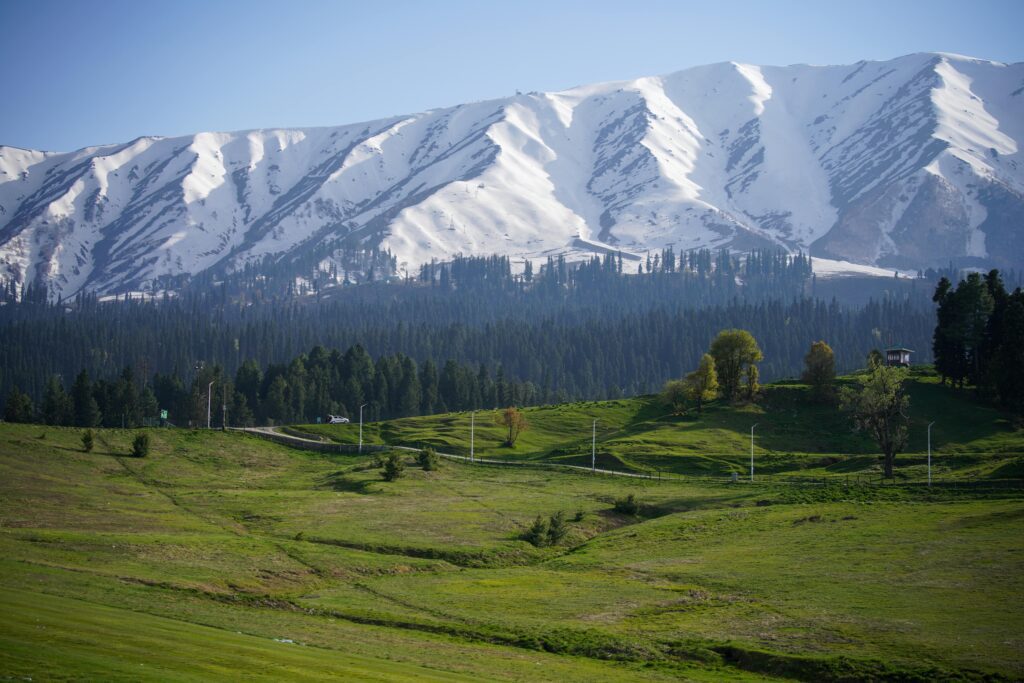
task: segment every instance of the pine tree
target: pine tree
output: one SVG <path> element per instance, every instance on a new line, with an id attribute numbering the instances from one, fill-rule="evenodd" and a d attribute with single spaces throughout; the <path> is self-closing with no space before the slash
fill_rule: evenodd
<path id="1" fill-rule="evenodd" d="M 148 457 L 150 450 L 150 439 L 148 433 L 141 433 L 137 435 L 133 441 L 131 455 L 137 458 Z"/>
<path id="2" fill-rule="evenodd" d="M 439 459 L 435 450 L 431 446 L 426 446 L 418 453 L 418 463 L 424 471 L 432 471 L 437 469 L 439 464 Z"/>
<path id="3" fill-rule="evenodd" d="M 70 425 L 72 421 L 72 403 L 57 375 L 52 375 L 47 384 L 41 407 L 41 416 L 44 423 L 50 425 Z"/>
<path id="4" fill-rule="evenodd" d="M 99 426 L 101 419 L 99 406 L 93 394 L 93 388 L 87 372 L 83 369 L 76 378 L 71 391 L 75 426 L 88 428 Z"/>
<path id="5" fill-rule="evenodd" d="M 92 429 L 87 429 L 82 433 L 81 440 L 82 446 L 84 451 L 88 453 L 92 451 L 94 446 L 94 435 Z"/>
<path id="6" fill-rule="evenodd" d="M 385 481 L 394 481 L 402 476 L 405 466 L 398 453 L 392 452 L 385 461 L 383 466 L 382 475 Z"/>
<path id="7" fill-rule="evenodd" d="M 30 397 L 26 394 L 20 391 L 17 387 L 13 387 L 8 395 L 5 403 L 4 416 L 5 421 L 13 423 L 29 423 L 33 421 L 34 417 L 34 407 Z"/>
<path id="8" fill-rule="evenodd" d="M 152 388 L 147 385 L 144 388 L 140 396 L 139 403 L 139 411 L 142 419 L 154 419 L 158 417 L 160 408 L 155 394 Z"/>
<path id="9" fill-rule="evenodd" d="M 117 386 L 116 392 L 117 396 L 118 412 L 122 420 L 122 426 L 132 428 L 140 425 L 142 417 L 139 402 L 139 398 L 134 379 L 134 374 L 128 365 L 123 371 Z"/>
<path id="10" fill-rule="evenodd" d="M 421 393 L 421 399 L 420 414 L 428 415 L 433 413 L 438 402 L 438 378 L 436 366 L 432 360 L 428 359 L 423 364 L 420 375 Z"/>
<path id="11" fill-rule="evenodd" d="M 1004 406 L 1019 415 L 1024 415 L 1024 342 L 1024 294 L 1018 289 L 1010 298 L 1005 310 L 1002 323 L 1002 339 L 996 351 L 994 362 L 996 379 L 995 384 L 1000 400 Z"/>
<path id="12" fill-rule="evenodd" d="M 564 512 L 560 511 L 550 517 L 547 532 L 547 543 L 550 545 L 557 545 L 563 541 L 569 530 Z"/>

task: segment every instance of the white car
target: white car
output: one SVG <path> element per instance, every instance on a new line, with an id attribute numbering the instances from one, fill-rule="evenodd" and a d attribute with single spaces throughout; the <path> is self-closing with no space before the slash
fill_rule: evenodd
<path id="1" fill-rule="evenodd" d="M 333 415 L 329 415 L 329 424 L 341 424 L 348 423 L 351 421 L 346 417 Z"/>

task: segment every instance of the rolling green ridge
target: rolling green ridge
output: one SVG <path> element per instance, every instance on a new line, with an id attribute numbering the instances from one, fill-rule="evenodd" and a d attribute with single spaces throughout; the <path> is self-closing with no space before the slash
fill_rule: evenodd
<path id="1" fill-rule="evenodd" d="M 782 382 L 766 386 L 757 404 L 733 406 L 717 401 L 706 407 L 703 414 L 671 415 L 657 396 L 597 402 L 583 402 L 523 409 L 531 426 L 511 449 L 503 445 L 503 429 L 495 424 L 496 410 L 476 411 L 475 454 L 485 458 L 591 465 L 591 421 L 597 419 L 597 466 L 627 471 L 723 477 L 735 472 L 746 475 L 749 471 L 750 427 L 755 424 L 755 467 L 761 475 L 854 476 L 863 479 L 881 476 L 878 448 L 865 435 L 852 432 L 849 419 L 832 405 L 811 404 L 805 384 Z M 905 480 L 926 479 L 927 423 L 936 421 L 932 431 L 933 477 L 951 479 L 1024 477 L 1024 429 L 1008 415 L 973 401 L 971 395 L 942 386 L 929 368 L 917 369 L 908 385 L 911 402 L 909 443 L 905 453 L 899 457 L 897 476 Z M 364 424 L 364 443 L 400 446 L 432 445 L 443 451 L 468 456 L 470 448 L 470 413 L 455 413 Z M 308 425 L 295 428 L 300 432 L 346 444 L 358 443 L 358 424 Z"/>
<path id="2" fill-rule="evenodd" d="M 773 385 L 759 406 L 713 406 L 700 418 L 668 417 L 652 398 L 556 406 L 528 411 L 532 426 L 513 450 L 499 448 L 496 428 L 477 412 L 480 456 L 589 463 L 589 419 L 598 418 L 601 461 L 639 469 L 656 467 L 687 476 L 656 481 L 544 468 L 484 466 L 445 460 L 436 472 L 417 469 L 409 453 L 404 477 L 385 483 L 372 456 L 327 454 L 286 447 L 242 433 L 152 430 L 149 457 L 127 458 L 135 431 L 97 430 L 95 451 L 82 453 L 79 429 L 0 424 L 0 610 L 0 676 L 49 679 L 206 680 L 221 678 L 392 680 L 998 680 L 1024 677 L 1024 491 L 1014 487 L 878 485 L 848 481 L 836 465 L 877 467 L 870 444 L 846 430 L 819 442 L 811 427 L 842 426 L 833 409 L 805 407 L 798 384 Z M 1024 440 L 1005 418 L 919 375 L 912 388 L 912 406 L 943 411 L 932 437 L 944 478 L 985 482 L 1015 477 Z M 467 414 L 369 424 L 375 442 L 437 444 L 454 453 L 468 448 Z M 757 456 L 778 472 L 825 478 L 825 484 L 794 485 L 779 477 L 751 483 L 691 476 L 742 470 L 751 417 L 765 429 Z M 563 511 L 570 521 L 567 538 L 556 546 L 535 547 L 520 538 L 535 517 Z M 299 427 L 344 441 L 352 439 L 351 426 Z M 614 501 L 632 492 L 641 504 L 638 516 L 615 512 Z M 920 468 L 916 451 L 902 461 L 899 470 Z"/>

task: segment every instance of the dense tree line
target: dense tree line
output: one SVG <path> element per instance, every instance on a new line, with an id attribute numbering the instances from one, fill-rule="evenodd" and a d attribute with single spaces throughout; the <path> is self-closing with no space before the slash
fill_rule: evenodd
<path id="1" fill-rule="evenodd" d="M 950 280 L 944 277 L 938 283 L 933 297 L 937 305 L 937 322 L 933 336 L 933 350 L 936 368 L 944 382 L 948 381 L 959 388 L 967 384 L 975 386 L 981 395 L 995 400 L 1018 413 L 1024 412 L 1024 292 L 1018 287 L 1012 293 L 1008 292 L 998 269 L 985 274 L 971 273 L 954 288 Z"/>
<path id="2" fill-rule="evenodd" d="M 856 310 L 800 296 L 810 270 L 806 259 L 764 252 L 742 262 L 727 252 L 698 251 L 676 256 L 668 250 L 651 258 L 651 272 L 633 276 L 621 255 L 610 254 L 576 266 L 554 258 L 536 273 L 513 274 L 508 258 L 466 259 L 425 266 L 422 275 L 403 284 L 371 284 L 322 290 L 319 302 L 314 297 L 257 302 L 232 297 L 215 287 L 203 293 L 143 300 L 126 297 L 101 303 L 94 295 L 80 295 L 72 301 L 54 302 L 37 294 L 29 300 L 0 305 L 0 399 L 16 385 L 38 404 L 54 374 L 67 384 L 83 369 L 92 377 L 111 378 L 129 366 L 137 377 L 178 377 L 186 390 L 205 368 L 219 367 L 232 377 L 247 359 L 261 367 L 288 363 L 316 345 L 341 350 L 360 344 L 377 358 L 402 354 L 421 366 L 430 360 L 440 371 L 447 359 L 533 387 L 538 402 L 608 397 L 657 391 L 668 377 L 678 377 L 695 367 L 715 332 L 739 326 L 755 334 L 767 358 L 759 367 L 763 380 L 799 375 L 805 346 L 814 339 L 832 339 L 839 370 L 857 367 L 867 350 L 895 338 L 919 351 L 915 360 L 925 362 L 935 313 L 913 301 L 888 299 Z M 778 286 L 745 284 L 760 278 Z"/>
<path id="3" fill-rule="evenodd" d="M 128 367 L 117 378 L 93 380 L 82 370 L 68 391 L 56 375 L 51 377 L 38 410 L 29 397 L 15 388 L 7 397 L 5 420 L 82 427 L 133 427 L 158 424 L 159 411 L 167 411 L 170 423 L 180 426 L 250 426 L 256 424 L 311 423 L 335 414 L 357 418 L 361 406 L 366 421 L 471 409 L 534 404 L 541 398 L 533 384 L 508 380 L 500 367 L 493 377 L 485 365 L 472 366 L 449 360 L 439 367 L 429 359 L 421 365 L 402 353 L 373 358 L 358 344 L 343 353 L 318 346 L 284 364 L 272 364 L 264 368 L 250 359 L 242 364 L 232 378 L 221 366 L 200 367 L 189 385 L 176 373 L 156 373 L 150 382 L 138 382 Z"/>

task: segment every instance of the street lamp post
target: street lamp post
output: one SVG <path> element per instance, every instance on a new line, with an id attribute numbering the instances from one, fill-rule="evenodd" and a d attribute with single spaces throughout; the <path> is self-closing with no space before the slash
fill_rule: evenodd
<path id="1" fill-rule="evenodd" d="M 208 387 L 208 400 L 207 423 L 207 428 L 210 429 L 211 427 L 211 417 L 212 395 L 212 387 L 216 380 L 209 382 Z"/>
<path id="2" fill-rule="evenodd" d="M 367 404 L 363 403 L 359 408 L 360 412 L 359 435 L 359 454 L 363 453 L 362 452 L 363 440 L 363 409 Z"/>
<path id="3" fill-rule="evenodd" d="M 750 481 L 753 482 L 754 480 L 754 429 L 757 427 L 759 423 L 755 423 L 751 428 L 750 449 Z"/>
<path id="4" fill-rule="evenodd" d="M 931 454 L 931 429 L 935 422 L 929 423 L 927 427 L 928 457 L 927 455 L 928 477 L 928 486 L 930 487 L 932 483 Z"/>
<path id="5" fill-rule="evenodd" d="M 596 425 L 597 419 L 594 419 L 592 426 L 592 471 L 596 473 Z"/>
<path id="6" fill-rule="evenodd" d="M 470 458 L 471 462 L 475 462 L 474 448 L 475 434 L 475 414 L 476 410 L 471 411 L 471 437 Z"/>

